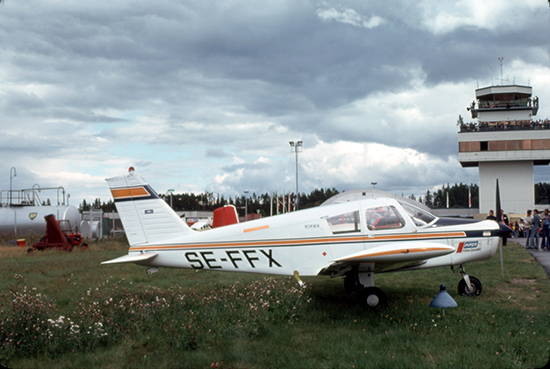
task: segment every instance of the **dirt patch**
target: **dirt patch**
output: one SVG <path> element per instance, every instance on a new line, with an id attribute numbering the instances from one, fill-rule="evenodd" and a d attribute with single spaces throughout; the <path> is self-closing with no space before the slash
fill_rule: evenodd
<path id="1" fill-rule="evenodd" d="M 29 247 L 8 246 L 0 246 L 0 259 L 14 257 L 23 255 L 27 253 L 27 248 Z"/>
<path id="2" fill-rule="evenodd" d="M 542 291 L 536 287 L 537 279 L 521 278 L 510 279 L 509 283 L 504 283 L 494 288 L 495 296 L 499 299 L 505 300 L 519 308 L 525 310 L 534 310 L 538 309 L 537 305 L 541 298 Z"/>
<path id="3" fill-rule="evenodd" d="M 513 279 L 511 279 L 510 282 L 512 284 L 516 284 L 514 285 L 520 284 L 527 285 L 531 285 L 537 282 L 537 280 L 535 279 L 517 278 Z"/>

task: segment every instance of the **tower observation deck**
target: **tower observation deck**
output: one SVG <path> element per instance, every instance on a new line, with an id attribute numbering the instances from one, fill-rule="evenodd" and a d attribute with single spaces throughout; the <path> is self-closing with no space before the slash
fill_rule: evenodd
<path id="1" fill-rule="evenodd" d="M 480 213 L 487 213 L 491 209 L 495 210 L 495 182 L 499 179 L 502 208 L 509 213 L 523 214 L 534 206 L 534 165 L 548 165 L 550 161 L 550 120 L 534 120 L 539 108 L 538 97 L 532 97 L 532 88 L 528 86 L 514 85 L 504 85 L 480 88 L 476 90 L 476 98 L 467 109 L 477 121 L 466 123 L 459 117 L 460 130 L 458 134 L 459 148 L 458 159 L 462 167 L 479 167 L 479 195 Z"/>

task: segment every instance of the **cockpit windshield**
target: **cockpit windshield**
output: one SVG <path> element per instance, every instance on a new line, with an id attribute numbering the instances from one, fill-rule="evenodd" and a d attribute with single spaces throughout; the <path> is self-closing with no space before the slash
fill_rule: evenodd
<path id="1" fill-rule="evenodd" d="M 408 202 L 402 201 L 398 198 L 397 200 L 407 213 L 413 221 L 416 226 L 421 227 L 427 226 L 433 223 L 438 218 L 427 211 L 416 206 Z"/>

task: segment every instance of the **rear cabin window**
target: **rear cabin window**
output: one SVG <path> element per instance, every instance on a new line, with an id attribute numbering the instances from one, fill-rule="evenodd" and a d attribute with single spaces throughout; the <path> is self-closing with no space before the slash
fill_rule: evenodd
<path id="1" fill-rule="evenodd" d="M 370 208 L 366 210 L 366 218 L 367 226 L 369 230 L 381 230 L 401 228 L 404 227 L 405 224 L 402 217 L 394 206 L 380 206 L 382 207 Z"/>
<path id="2" fill-rule="evenodd" d="M 339 215 L 326 218 L 329 225 L 333 234 L 351 232 L 359 232 L 360 230 L 359 211 L 355 211 L 346 213 Z"/>

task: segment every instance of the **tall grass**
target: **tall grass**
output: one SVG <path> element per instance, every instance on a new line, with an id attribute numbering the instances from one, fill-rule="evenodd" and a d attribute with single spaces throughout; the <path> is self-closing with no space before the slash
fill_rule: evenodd
<path id="1" fill-rule="evenodd" d="M 445 269 L 385 274 L 377 274 L 377 283 L 388 295 L 388 304 L 378 309 L 366 309 L 356 304 L 354 298 L 344 292 L 340 279 L 306 278 L 308 289 L 300 289 L 293 278 L 217 272 L 163 269 L 158 273 L 146 276 L 144 268 L 133 265 L 99 266 L 100 262 L 126 253 L 125 241 L 92 242 L 88 251 L 65 252 L 54 250 L 29 254 L 17 247 L 0 246 L 1 277 L 0 282 L 0 361 L 4 366 L 44 368 L 59 367 L 252 368 L 295 367 L 314 368 L 527 368 L 541 366 L 547 361 L 550 345 L 550 284 L 543 270 L 523 248 L 511 242 L 504 250 L 505 275 L 502 279 L 498 257 L 468 266 L 468 272 L 482 280 L 484 290 L 480 298 L 457 297 L 455 286 L 461 277 Z M 445 316 L 428 306 L 443 282 L 458 304 L 458 308 L 446 310 Z"/>

